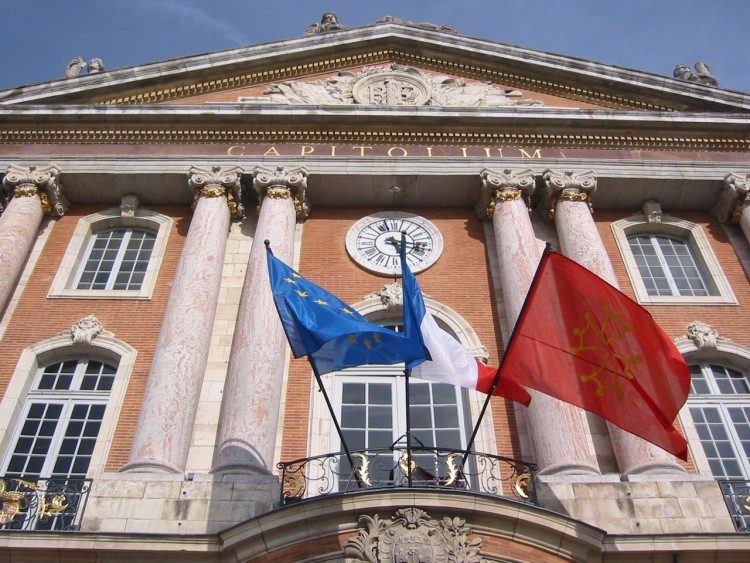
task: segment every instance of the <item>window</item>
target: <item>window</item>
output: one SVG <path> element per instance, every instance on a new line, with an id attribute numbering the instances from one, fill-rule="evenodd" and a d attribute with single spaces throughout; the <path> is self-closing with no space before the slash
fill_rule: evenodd
<path id="1" fill-rule="evenodd" d="M 141 288 L 157 235 L 150 230 L 140 229 L 118 228 L 101 231 L 90 237 L 89 244 L 74 285 L 76 289 L 129 290 L 137 290 Z"/>
<path id="2" fill-rule="evenodd" d="M 649 296 L 705 296 L 715 294 L 708 286 L 706 278 L 696 260 L 690 246 L 686 241 L 670 236 L 651 234 L 643 234 L 628 237 L 630 249 L 635 259 L 643 283 Z"/>
<path id="3" fill-rule="evenodd" d="M 67 479 L 82 479 L 86 476 L 104 415 L 108 398 L 114 382 L 117 367 L 106 361 L 89 358 L 85 359 L 72 359 L 54 363 L 40 369 L 23 408 L 23 417 L 16 430 L 13 445 L 3 465 L 4 475 L 9 477 Z"/>
<path id="4" fill-rule="evenodd" d="M 127 298 L 146 299 L 151 296 L 173 221 L 171 218 L 155 212 L 141 209 L 136 210 L 133 216 L 123 216 L 119 208 L 81 218 L 69 244 L 49 293 L 49 297 L 114 298 Z"/>
<path id="5" fill-rule="evenodd" d="M 674 305 L 697 304 L 737 304 L 736 299 L 730 286 L 702 228 L 694 223 L 666 215 L 658 215 L 658 219 L 647 220 L 645 214 L 638 214 L 612 223 L 611 227 L 627 270 L 637 301 L 644 304 Z M 658 204 L 650 202 L 651 210 L 658 209 Z"/>
<path id="6" fill-rule="evenodd" d="M 724 365 L 711 363 L 699 363 L 691 366 L 692 381 L 689 402 L 689 410 L 712 472 L 714 476 L 720 479 L 750 479 L 750 385 L 747 374 Z"/>

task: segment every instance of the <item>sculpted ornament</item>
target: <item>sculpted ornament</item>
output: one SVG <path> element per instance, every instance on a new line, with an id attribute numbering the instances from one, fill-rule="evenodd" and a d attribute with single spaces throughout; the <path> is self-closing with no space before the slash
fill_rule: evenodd
<path id="1" fill-rule="evenodd" d="M 240 180 L 243 169 L 237 166 L 224 170 L 217 166 L 213 166 L 210 170 L 193 166 L 188 172 L 188 183 L 195 194 L 193 208 L 200 197 L 219 197 L 226 194 L 227 203 L 232 217 L 239 218 L 244 217 L 244 209 L 241 202 L 241 185 Z"/>
<path id="2" fill-rule="evenodd" d="M 58 333 L 59 336 L 70 336 L 74 344 L 84 344 L 91 345 L 93 339 L 101 334 L 111 335 L 103 327 L 94 315 L 90 315 L 80 320 L 68 330 L 65 330 Z"/>
<path id="3" fill-rule="evenodd" d="M 395 106 L 497 107 L 514 106 L 543 106 L 543 102 L 521 99 L 523 95 L 519 90 L 505 90 L 497 87 L 488 82 L 467 82 L 463 79 L 441 75 L 426 74 L 413 67 L 392 64 L 385 66 L 367 66 L 357 73 L 342 71 L 337 76 L 311 82 L 289 81 L 271 84 L 267 88 L 263 97 L 240 97 L 239 102 L 259 103 L 335 105 L 348 104 Z"/>
<path id="4" fill-rule="evenodd" d="M 649 224 L 660 223 L 662 219 L 662 211 L 661 206 L 659 202 L 654 200 L 649 200 L 644 202 L 642 206 L 642 212 L 644 216 Z"/>
<path id="5" fill-rule="evenodd" d="M 444 562 L 481 563 L 485 560 L 480 555 L 482 538 L 468 539 L 471 529 L 466 526 L 464 519 L 456 517 L 444 517 L 439 521 L 430 518 L 426 512 L 417 508 L 402 508 L 389 521 L 381 519 L 377 514 L 373 517 L 363 515 L 359 517 L 360 527 L 357 537 L 349 540 L 344 548 L 347 563 L 363 562 L 374 563 L 433 563 Z"/>
<path id="6" fill-rule="evenodd" d="M 274 199 L 284 199 L 293 198 L 297 219 L 305 219 L 309 214 L 310 207 L 306 195 L 308 173 L 306 168 L 300 167 L 290 169 L 280 166 L 272 169 L 259 166 L 254 169 L 253 176 L 253 184 L 259 200 L 262 204 L 264 196 Z"/>
<path id="7" fill-rule="evenodd" d="M 498 201 L 503 202 L 524 199 L 528 207 L 530 199 L 535 187 L 535 173 L 529 169 L 517 171 L 507 168 L 501 172 L 485 168 L 480 174 L 482 182 L 482 188 L 480 199 L 475 207 L 478 217 L 491 219 L 494 215 L 494 211 Z"/>
<path id="8" fill-rule="evenodd" d="M 26 167 L 11 165 L 7 168 L 3 183 L 4 188 L 14 197 L 31 197 L 38 195 L 41 201 L 42 208 L 45 213 L 55 216 L 63 216 L 67 209 L 68 203 L 62 191 L 62 187 L 59 181 L 60 170 L 55 166 L 48 166 L 40 168 L 34 166 Z"/>
<path id="9" fill-rule="evenodd" d="M 688 65 L 684 64 L 677 65 L 673 73 L 673 77 L 686 81 L 698 83 L 711 86 L 718 86 L 718 82 L 715 77 L 711 74 L 710 68 L 708 64 L 702 62 L 698 62 L 694 64 L 695 71 L 692 71 Z"/>
<path id="10" fill-rule="evenodd" d="M 590 199 L 597 187 L 597 177 L 594 171 L 588 171 L 579 173 L 569 170 L 563 172 L 548 170 L 543 175 L 546 188 L 546 197 L 548 200 L 548 216 L 551 220 L 555 214 L 556 206 L 559 200 L 565 200 L 579 202 L 587 202 L 590 210 L 593 214 L 593 207 Z"/>
<path id="11" fill-rule="evenodd" d="M 676 340 L 681 341 L 691 340 L 698 350 L 716 350 L 719 341 L 729 342 L 729 339 L 719 336 L 718 332 L 710 326 L 697 320 L 690 323 L 686 329 L 686 336 Z"/>
<path id="12" fill-rule="evenodd" d="M 716 204 L 713 209 L 714 213 L 719 220 L 725 222 L 739 223 L 743 212 L 750 202 L 750 173 L 743 175 L 732 172 L 725 177 L 722 191 Z"/>

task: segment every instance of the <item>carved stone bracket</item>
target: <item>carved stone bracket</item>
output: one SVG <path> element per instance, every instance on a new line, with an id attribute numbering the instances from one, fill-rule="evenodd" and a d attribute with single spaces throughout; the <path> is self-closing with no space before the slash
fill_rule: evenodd
<path id="1" fill-rule="evenodd" d="M 225 195 L 231 216 L 235 218 L 240 218 L 244 216 L 244 209 L 241 202 L 241 176 L 244 170 L 238 166 L 222 170 L 219 166 L 214 166 L 210 170 L 193 166 L 188 172 L 188 182 L 190 187 L 194 192 L 193 208 L 201 197 L 213 198 Z"/>
<path id="2" fill-rule="evenodd" d="M 724 178 L 723 188 L 721 192 L 718 200 L 713 209 L 715 215 L 721 222 L 727 222 L 738 223 L 743 211 L 750 203 L 750 173 L 743 175 L 732 172 Z"/>
<path id="3" fill-rule="evenodd" d="M 74 344 L 84 344 L 91 345 L 93 339 L 102 334 L 111 335 L 111 333 L 105 331 L 103 326 L 94 315 L 88 315 L 80 320 L 68 330 L 63 330 L 58 333 L 59 336 L 70 336 Z"/>
<path id="4" fill-rule="evenodd" d="M 644 202 L 642 206 L 642 212 L 644 216 L 649 224 L 660 223 L 662 219 L 662 213 L 661 204 L 657 201 L 653 200 L 649 200 Z"/>
<path id="5" fill-rule="evenodd" d="M 678 344 L 688 342 L 692 342 L 699 351 L 716 351 L 719 341 L 730 342 L 730 340 L 720 336 L 718 332 L 709 325 L 697 320 L 690 323 L 686 329 L 686 335 L 676 339 L 674 343 Z"/>
<path id="6" fill-rule="evenodd" d="M 418 508 L 401 508 L 388 520 L 381 519 L 376 513 L 373 517 L 366 515 L 359 516 L 360 526 L 357 537 L 349 540 L 344 547 L 344 552 L 347 562 L 387 563 L 402 561 L 417 562 L 460 561 L 466 563 L 480 563 L 484 560 L 480 555 L 482 544 L 482 538 L 469 539 L 471 531 L 463 518 L 446 516 L 439 520 L 432 519 L 426 512 Z"/>
<path id="7" fill-rule="evenodd" d="M 11 165 L 6 170 L 3 185 L 11 197 L 28 197 L 39 196 L 44 213 L 54 216 L 63 216 L 69 205 L 62 191 L 62 186 L 59 181 L 60 169 L 53 165 L 40 168 L 35 166 L 26 167 Z"/>
<path id="8" fill-rule="evenodd" d="M 477 214 L 480 219 L 493 217 L 495 208 L 498 202 L 524 199 L 528 208 L 530 199 L 535 189 L 535 173 L 529 169 L 517 171 L 508 168 L 500 172 L 485 168 L 480 174 L 482 181 L 482 186 L 480 198 L 475 208 Z"/>
<path id="9" fill-rule="evenodd" d="M 253 185 L 258 196 L 258 201 L 262 203 L 264 197 L 275 199 L 282 199 L 293 198 L 297 217 L 300 220 L 306 219 L 309 214 L 310 206 L 306 196 L 308 172 L 306 168 L 300 167 L 289 169 L 279 165 L 275 169 L 256 167 L 253 172 Z"/>
<path id="10" fill-rule="evenodd" d="M 597 177 L 594 171 L 589 171 L 578 173 L 571 171 L 559 171 L 547 170 L 543 175 L 545 184 L 544 201 L 548 218 L 553 220 L 557 203 L 561 200 L 575 201 L 588 203 L 589 209 L 593 214 L 593 207 L 591 203 L 591 198 L 597 187 Z"/>
<path id="11" fill-rule="evenodd" d="M 121 211 L 121 217 L 126 218 L 134 218 L 138 209 L 140 206 L 140 201 L 136 195 L 129 194 L 125 195 L 121 198 L 121 203 L 120 207 Z"/>

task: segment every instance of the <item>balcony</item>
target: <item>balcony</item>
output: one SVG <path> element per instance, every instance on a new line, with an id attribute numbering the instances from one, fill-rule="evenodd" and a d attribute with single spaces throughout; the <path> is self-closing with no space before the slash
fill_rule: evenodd
<path id="1" fill-rule="evenodd" d="M 64 479 L 60 480 L 46 479 L 26 479 L 14 477 L 0 477 L 0 530 L 36 530 L 59 531 L 78 531 L 80 527 L 92 480 L 88 479 Z"/>
<path id="2" fill-rule="evenodd" d="M 717 480 L 724 495 L 725 501 L 730 514 L 735 524 L 736 530 L 740 532 L 750 532 L 750 481 L 746 480 Z"/>
<path id="3" fill-rule="evenodd" d="M 409 451 L 393 447 L 381 450 L 351 451 L 351 462 L 344 451 L 278 463 L 282 481 L 281 505 L 286 505 L 309 498 L 370 490 L 399 488 L 463 490 L 516 500 L 538 506 L 534 488 L 534 475 L 536 465 L 523 461 L 489 454 L 469 451 L 464 461 L 465 452 L 435 448 L 416 447 Z"/>

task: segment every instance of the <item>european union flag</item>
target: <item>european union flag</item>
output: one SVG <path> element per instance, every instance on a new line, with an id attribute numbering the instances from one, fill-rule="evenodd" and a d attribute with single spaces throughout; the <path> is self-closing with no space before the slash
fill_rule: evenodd
<path id="1" fill-rule="evenodd" d="M 294 356 L 298 358 L 307 355 L 314 370 L 319 375 L 345 368 L 366 364 L 391 364 L 425 359 L 422 345 L 402 334 L 368 321 L 353 309 L 331 294 L 306 279 L 278 259 L 269 250 L 267 254 L 268 268 L 274 301 Z"/>

